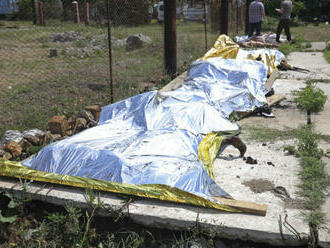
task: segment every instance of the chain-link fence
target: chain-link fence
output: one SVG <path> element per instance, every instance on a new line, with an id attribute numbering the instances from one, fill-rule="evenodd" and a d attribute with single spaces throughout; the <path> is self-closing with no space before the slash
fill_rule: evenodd
<path id="1" fill-rule="evenodd" d="M 163 1 L 129 0 L 92 0 L 88 1 L 54 0 L 41 1 L 33 0 L 0 0 L 0 116 L 0 134 L 9 129 L 47 128 L 47 123 L 50 117 L 57 114 L 76 115 L 87 105 L 96 104 L 105 105 L 145 91 L 159 88 L 168 81 L 164 67 L 164 5 Z M 206 1 L 190 0 L 177 1 L 177 62 L 178 74 L 187 69 L 191 62 L 200 57 L 212 46 L 220 32 L 219 10 L 221 6 L 221 0 Z M 229 34 L 234 35 L 243 31 L 245 23 L 245 6 L 242 0 L 229 1 Z"/>

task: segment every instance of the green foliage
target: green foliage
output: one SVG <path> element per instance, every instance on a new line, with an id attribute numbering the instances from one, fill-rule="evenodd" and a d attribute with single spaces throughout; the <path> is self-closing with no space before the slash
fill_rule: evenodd
<path id="1" fill-rule="evenodd" d="M 297 129 L 288 128 L 288 126 L 285 130 L 281 130 L 273 128 L 269 128 L 261 126 L 245 126 L 242 131 L 243 135 L 244 134 L 246 133 L 249 139 L 261 142 L 273 141 L 277 139 L 284 140 L 292 139 L 298 137 L 299 130 Z"/>
<path id="2" fill-rule="evenodd" d="M 316 228 L 320 228 L 324 223 L 324 213 L 321 212 L 320 207 L 324 204 L 325 198 L 325 194 L 326 188 L 330 186 L 330 179 L 329 175 L 324 171 L 325 163 L 321 160 L 317 158 L 313 157 L 301 157 L 300 163 L 302 170 L 299 174 L 301 180 L 299 195 L 304 198 L 304 207 L 310 211 L 305 214 L 305 219 L 308 223 L 313 224 Z"/>
<path id="3" fill-rule="evenodd" d="M 32 11 L 31 0 L 20 0 L 22 1 L 18 1 L 17 3 L 19 10 L 19 11 L 16 15 L 15 13 L 15 17 L 21 20 L 32 20 Z"/>
<path id="4" fill-rule="evenodd" d="M 301 17 L 302 16 L 305 11 L 306 13 L 307 8 L 305 3 L 302 1 L 292 1 L 293 4 L 292 9 L 292 15 L 295 16 Z"/>
<path id="5" fill-rule="evenodd" d="M 0 225 L 6 223 L 13 223 L 17 218 L 17 216 L 15 215 L 7 217 L 6 217 L 2 215 L 2 211 L 0 209 Z"/>
<path id="6" fill-rule="evenodd" d="M 317 230 L 322 227 L 325 221 L 325 215 L 321 210 L 321 206 L 324 205 L 326 188 L 330 186 L 330 176 L 326 173 L 325 168 L 326 164 L 321 159 L 324 154 L 323 150 L 319 149 L 317 141 L 322 137 L 320 134 L 315 133 L 313 125 L 306 125 L 301 127 L 297 134 L 298 140 L 298 144 L 297 148 L 291 146 L 287 146 L 283 149 L 292 154 L 300 157 L 300 163 L 301 169 L 299 173 L 300 181 L 298 194 L 304 199 L 303 204 L 304 208 L 309 211 L 303 214 L 305 219 L 311 227 L 311 238 Z M 316 240 L 312 240 L 313 245 L 315 245 Z"/>
<path id="7" fill-rule="evenodd" d="M 320 159 L 323 155 L 323 150 L 319 148 L 318 147 L 318 143 L 317 143 L 320 136 L 314 132 L 314 127 L 311 125 L 307 125 L 300 128 L 298 135 L 298 147 L 297 149 L 299 156 L 304 157 L 306 156 Z"/>
<path id="8" fill-rule="evenodd" d="M 326 49 L 324 51 L 324 56 L 328 63 L 330 64 L 330 43 L 328 43 Z"/>
<path id="9" fill-rule="evenodd" d="M 297 151 L 295 147 L 291 145 L 287 145 L 289 146 L 285 146 L 283 149 L 284 152 L 288 152 L 289 155 L 296 155 L 297 153 Z"/>
<path id="10" fill-rule="evenodd" d="M 327 99 L 327 97 L 324 93 L 324 91 L 319 88 L 317 88 L 311 83 L 307 82 L 307 86 L 301 90 L 297 91 L 293 91 L 292 93 L 295 97 L 295 101 L 301 109 L 306 110 L 304 111 L 309 111 L 312 113 L 316 113 L 322 111 L 324 107 L 324 105 Z"/>

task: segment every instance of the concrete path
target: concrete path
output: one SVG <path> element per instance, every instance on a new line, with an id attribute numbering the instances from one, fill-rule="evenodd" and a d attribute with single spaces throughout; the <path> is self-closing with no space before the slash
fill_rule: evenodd
<path id="1" fill-rule="evenodd" d="M 326 42 L 311 42 L 310 45 L 311 43 L 311 47 L 307 48 L 306 47 L 306 51 L 310 52 L 313 51 L 322 51 L 326 49 L 328 43 Z M 303 46 L 306 46 L 307 43 L 302 43 Z"/>
<path id="2" fill-rule="evenodd" d="M 281 73 L 281 78 L 274 82 L 275 93 L 284 95 L 288 98 L 272 110 L 276 118 L 266 118 L 252 116 L 239 121 L 243 128 L 242 138 L 247 141 L 248 149 L 246 155 L 256 160 L 258 164 L 248 164 L 243 159 L 238 157 L 238 151 L 229 146 L 214 163 L 215 181 L 236 199 L 268 204 L 268 209 L 265 217 L 246 214 L 234 214 L 191 206 L 159 201 L 143 200 L 134 201 L 127 206 L 117 195 L 101 192 L 100 199 L 109 210 L 104 209 L 98 213 L 104 215 L 118 215 L 118 211 L 129 216 L 133 221 L 148 226 L 178 230 L 188 230 L 192 228 L 198 228 L 218 237 L 222 237 L 234 239 L 251 240 L 255 242 L 265 242 L 273 245 L 292 246 L 299 246 L 306 244 L 309 227 L 302 217 L 301 202 L 297 194 L 298 177 L 299 167 L 297 158 L 290 156 L 283 152 L 283 146 L 287 144 L 293 144 L 295 141 L 276 141 L 264 143 L 259 143 L 246 139 L 245 127 L 249 125 L 262 125 L 275 128 L 296 127 L 305 122 L 305 115 L 299 111 L 292 100 L 291 91 L 304 86 L 304 81 L 308 78 L 330 78 L 330 67 L 322 57 L 320 53 L 293 53 L 288 58 L 291 65 L 312 70 L 307 74 L 289 71 Z M 69 201 L 74 203 L 78 207 L 88 207 L 84 191 L 85 190 L 45 184 L 32 183 L 26 188 L 31 197 L 58 204 L 64 205 Z M 324 111 L 313 118 L 318 130 L 325 134 L 330 134 L 330 129 L 328 125 L 330 107 L 329 100 Z M 21 187 L 15 179 L 0 178 L 0 190 L 4 189 L 21 195 Z M 322 247 L 330 247 L 330 235 L 327 230 L 321 230 L 319 236 Z M 327 226 L 330 227 L 330 193 L 328 193 L 326 205 L 322 206 L 327 214 Z M 180 79 L 174 81 L 166 86 L 165 90 L 173 90 L 183 83 L 184 74 Z M 330 84 L 319 83 L 319 86 L 330 95 Z M 330 164 L 328 160 L 327 169 L 330 174 Z M 324 147 L 330 145 L 325 143 Z"/>
<path id="3" fill-rule="evenodd" d="M 295 71 L 286 71 L 280 73 L 280 78 L 275 81 L 273 87 L 276 94 L 284 95 L 286 99 L 282 101 L 277 105 L 272 108 L 272 112 L 277 118 L 265 118 L 254 116 L 239 121 L 244 131 L 244 126 L 249 125 L 261 125 L 268 128 L 283 129 L 288 127 L 292 128 L 296 128 L 306 123 L 306 117 L 305 113 L 299 110 L 294 102 L 292 91 L 305 87 L 305 81 L 309 79 L 319 79 L 321 83 L 317 83 L 317 87 L 321 88 L 329 98 L 325 105 L 324 110 L 318 114 L 312 115 L 312 121 L 315 125 L 318 132 L 326 135 L 330 135 L 329 121 L 330 119 L 330 81 L 323 83 L 321 81 L 330 80 L 330 64 L 323 58 L 323 53 L 317 52 L 304 53 L 296 52 L 288 55 L 288 61 L 290 65 L 310 70 L 309 74 Z M 285 166 L 282 174 L 282 178 L 278 178 L 278 173 L 281 173 L 281 168 L 276 168 L 269 167 L 269 171 L 259 175 L 259 178 L 274 178 L 271 180 L 276 185 L 281 184 L 288 190 L 289 194 L 295 198 L 296 186 L 298 182 L 296 176 L 292 179 L 291 174 L 297 175 L 299 168 L 296 161 L 291 161 L 291 156 L 283 157 L 281 153 L 283 149 L 283 144 L 281 147 L 281 142 L 275 142 L 271 145 L 267 151 L 260 150 L 265 147 L 256 147 L 249 143 L 247 155 L 252 154 L 253 158 L 264 162 L 256 168 L 262 170 L 266 170 L 267 166 L 264 165 L 267 157 L 272 161 L 278 161 L 278 166 L 281 167 L 285 165 L 289 168 L 285 173 Z M 322 208 L 326 216 L 326 227 L 330 228 L 330 187 L 327 192 L 326 202 Z M 329 229 L 320 229 L 319 236 L 321 242 L 324 247 L 330 247 L 330 234 Z M 330 148 L 330 144 L 321 140 L 320 147 L 325 151 Z M 280 147 L 275 158 L 269 158 L 270 154 L 274 149 L 274 147 Z M 326 164 L 326 170 L 330 175 L 330 158 L 324 158 Z M 260 154 L 255 152 L 260 151 Z M 290 216 L 290 209 L 288 213 Z"/>

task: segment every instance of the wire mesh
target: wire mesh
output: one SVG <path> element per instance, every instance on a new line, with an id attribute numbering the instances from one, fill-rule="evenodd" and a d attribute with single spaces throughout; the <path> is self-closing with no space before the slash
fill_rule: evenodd
<path id="1" fill-rule="evenodd" d="M 130 0 L 49 0 L 45 1 L 31 0 L 0 0 L 0 117 L 0 136 L 5 130 L 12 129 L 25 130 L 31 128 L 47 129 L 48 119 L 54 115 L 76 116 L 86 105 L 96 104 L 104 105 L 147 91 L 162 87 L 170 79 L 165 75 L 164 54 L 164 11 L 162 1 Z M 220 0 L 205 1 L 177 0 L 177 49 L 178 73 L 186 70 L 192 61 L 200 57 L 212 46 L 220 32 L 219 27 L 219 11 L 221 4 Z M 238 8 L 240 12 L 230 11 L 230 34 L 239 32 L 243 29 L 245 17 L 244 4 Z M 109 6 L 109 16 L 107 12 Z"/>

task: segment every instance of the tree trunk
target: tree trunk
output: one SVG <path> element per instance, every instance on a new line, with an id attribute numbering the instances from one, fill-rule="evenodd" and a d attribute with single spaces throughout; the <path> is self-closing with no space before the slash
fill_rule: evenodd
<path id="1" fill-rule="evenodd" d="M 310 125 L 311 123 L 311 114 L 310 110 L 307 110 L 307 124 Z"/>

